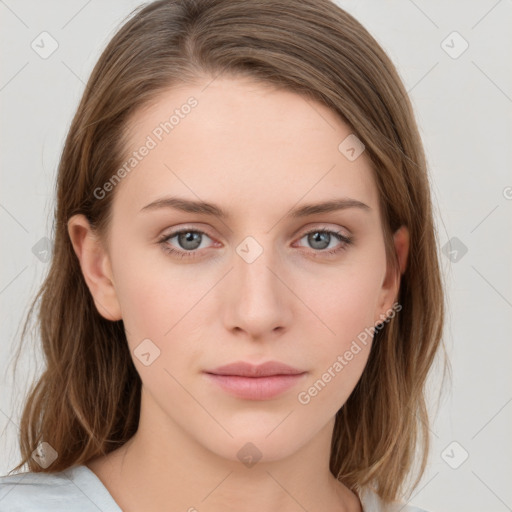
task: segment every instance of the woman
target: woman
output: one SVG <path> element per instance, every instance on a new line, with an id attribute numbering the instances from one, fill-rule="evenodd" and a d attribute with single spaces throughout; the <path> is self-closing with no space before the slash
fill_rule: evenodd
<path id="1" fill-rule="evenodd" d="M 378 44 L 356 20 L 328 0 L 291 1 L 159 0 L 136 11 L 109 43 L 92 73 L 67 138 L 59 167 L 53 261 L 40 295 L 39 323 L 47 369 L 28 397 L 21 423 L 20 445 L 22 460 L 13 472 L 28 464 L 29 471 L 0 479 L 0 512 L 21 504 L 24 510 L 267 510 L 418 511 L 402 503 L 406 478 L 418 463 L 416 486 L 425 470 L 428 453 L 428 417 L 423 391 L 430 367 L 442 345 L 443 294 L 425 158 L 411 106 L 395 68 Z"/>

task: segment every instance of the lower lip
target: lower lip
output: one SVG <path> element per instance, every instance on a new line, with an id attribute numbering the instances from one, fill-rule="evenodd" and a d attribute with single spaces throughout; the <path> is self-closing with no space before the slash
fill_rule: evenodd
<path id="1" fill-rule="evenodd" d="M 251 400 L 266 400 L 277 396 L 296 385 L 307 374 L 305 373 L 290 375 L 278 375 L 263 377 L 245 377 L 239 376 L 221 375 L 206 373 L 209 378 L 216 383 L 223 389 L 236 397 Z"/>

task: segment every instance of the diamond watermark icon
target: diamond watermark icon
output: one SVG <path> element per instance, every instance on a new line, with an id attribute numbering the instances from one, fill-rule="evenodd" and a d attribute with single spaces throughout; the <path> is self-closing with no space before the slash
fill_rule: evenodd
<path id="1" fill-rule="evenodd" d="M 359 138 L 354 134 L 350 134 L 339 144 L 338 149 L 349 161 L 354 161 L 365 151 L 365 146 Z"/>
<path id="2" fill-rule="evenodd" d="M 149 339 L 144 339 L 133 351 L 135 356 L 140 360 L 143 365 L 148 366 L 152 364 L 160 355 L 160 348 Z"/>
<path id="3" fill-rule="evenodd" d="M 452 31 L 441 43 L 441 48 L 453 59 L 457 59 L 469 48 L 469 43 L 464 39 L 462 35 L 456 31 Z"/>
<path id="4" fill-rule="evenodd" d="M 459 442 L 453 441 L 443 450 L 441 454 L 441 458 L 453 469 L 457 469 L 469 458 L 469 454 Z"/>
<path id="5" fill-rule="evenodd" d="M 247 263 L 251 263 L 255 261 L 263 252 L 263 248 L 252 236 L 248 236 L 237 246 L 236 251 Z"/>
<path id="6" fill-rule="evenodd" d="M 47 59 L 58 49 L 59 45 L 57 41 L 46 31 L 42 31 L 31 43 L 31 48 L 43 59 Z"/>
<path id="7" fill-rule="evenodd" d="M 442 248 L 442 252 L 452 263 L 456 263 L 460 261 L 464 255 L 468 252 L 468 248 L 460 239 L 456 237 L 452 237 Z"/>
<path id="8" fill-rule="evenodd" d="M 43 237 L 32 247 L 31 251 L 41 262 L 45 263 L 49 261 L 51 257 L 52 249 L 52 243 L 49 238 Z"/>
<path id="9" fill-rule="evenodd" d="M 261 459 L 262 455 L 261 451 L 251 442 L 247 442 L 237 453 L 237 457 L 246 467 L 250 468 L 253 466 Z"/>
<path id="10" fill-rule="evenodd" d="M 47 442 L 41 442 L 33 452 L 32 452 L 31 456 L 41 467 L 45 469 L 48 467 L 57 459 L 58 455 L 57 451 Z"/>

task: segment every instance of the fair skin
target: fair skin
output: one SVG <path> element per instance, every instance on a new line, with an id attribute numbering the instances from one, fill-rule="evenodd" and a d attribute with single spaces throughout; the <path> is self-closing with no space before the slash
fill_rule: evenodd
<path id="1" fill-rule="evenodd" d="M 386 262 L 377 191 L 366 154 L 350 162 L 337 147 L 352 132 L 329 108 L 288 91 L 281 91 L 244 79 L 217 78 L 205 89 L 207 82 L 175 88 L 162 94 L 155 103 L 137 113 L 131 123 L 128 154 L 142 146 L 150 133 L 191 95 L 199 102 L 116 187 L 108 238 L 102 243 L 81 214 L 71 218 L 67 226 L 87 284 L 100 314 L 109 320 L 123 320 L 132 357 L 143 384 L 138 432 L 121 448 L 88 464 L 125 512 L 175 510 L 270 512 L 313 510 L 362 511 L 358 497 L 330 474 L 328 462 L 335 414 L 351 394 L 366 365 L 372 340 L 307 404 L 299 403 L 297 394 L 313 385 L 364 330 L 379 323 L 397 300 L 400 278 Z M 307 372 L 299 383 L 270 400 L 252 400 L 235 397 L 208 381 L 202 371 L 238 360 L 257 364 L 271 360 L 281 361 Z M 227 219 L 165 207 L 142 210 L 148 203 L 170 196 L 217 204 L 230 215 Z M 295 218 L 286 215 L 293 208 L 347 197 L 367 204 L 368 209 L 354 207 Z M 133 352 L 144 339 L 150 339 L 161 355 L 146 367 Z M 248 235 L 257 241 L 263 252 L 250 263 L 236 250 Z M 405 228 L 395 232 L 394 243 L 403 273 L 408 253 L 408 234 Z M 261 453 L 261 459 L 249 468 L 236 455 L 250 441 Z M 314 236 L 305 235 L 311 229 L 333 230 L 354 238 L 347 247 L 333 234 L 316 242 Z M 163 243 L 158 240 L 181 229 L 196 232 L 200 246 L 175 236 Z M 196 256 L 180 258 L 163 250 L 165 246 Z M 329 256 L 318 247 L 324 239 L 328 250 L 342 248 Z"/>

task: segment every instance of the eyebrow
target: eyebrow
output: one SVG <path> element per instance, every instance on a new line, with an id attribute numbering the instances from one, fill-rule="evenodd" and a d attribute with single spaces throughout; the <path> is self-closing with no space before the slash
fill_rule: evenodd
<path id="1" fill-rule="evenodd" d="M 229 219 L 230 215 L 220 207 L 212 203 L 202 201 L 198 201 L 175 197 L 164 197 L 153 202 L 143 207 L 141 212 L 167 208 L 175 209 L 190 213 L 195 213 L 213 216 L 223 219 Z M 287 216 L 293 218 L 300 218 L 317 214 L 325 213 L 352 208 L 357 208 L 366 211 L 372 210 L 368 205 L 360 201 L 350 198 L 342 198 L 314 204 L 307 204 L 293 209 L 287 213 Z"/>

